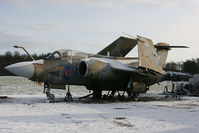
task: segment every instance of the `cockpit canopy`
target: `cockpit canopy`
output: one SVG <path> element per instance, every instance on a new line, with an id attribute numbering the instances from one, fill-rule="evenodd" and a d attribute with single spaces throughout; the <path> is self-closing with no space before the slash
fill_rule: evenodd
<path id="1" fill-rule="evenodd" d="M 68 50 L 64 49 L 62 49 L 57 51 L 56 51 L 51 54 L 46 58 L 49 59 L 66 59 L 71 58 L 69 59 L 74 58 L 85 58 L 89 56 L 89 54 L 83 52 L 75 51 L 77 50 L 72 50 L 66 49 Z"/>

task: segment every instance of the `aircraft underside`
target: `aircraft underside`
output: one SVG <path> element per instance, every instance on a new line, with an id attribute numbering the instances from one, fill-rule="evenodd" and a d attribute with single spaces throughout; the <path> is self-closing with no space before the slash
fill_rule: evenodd
<path id="1" fill-rule="evenodd" d="M 152 82 L 146 82 L 151 84 L 150 85 L 145 83 L 143 80 L 139 81 L 134 81 L 128 77 L 124 77 L 119 80 L 119 79 L 114 81 L 110 80 L 111 81 L 105 80 L 87 80 L 89 81 L 84 83 L 86 84 L 81 84 L 81 86 L 85 86 L 87 89 L 92 91 L 92 93 L 88 94 L 89 95 L 82 97 L 85 98 L 92 95 L 94 99 L 97 99 L 114 97 L 115 93 L 116 94 L 121 98 L 124 98 L 126 93 L 128 98 L 134 100 L 138 100 L 139 98 L 139 94 L 141 93 L 145 93 L 148 89 L 149 91 L 149 87 L 152 83 L 153 85 L 156 81 L 152 80 L 156 77 L 153 76 L 151 76 L 147 79 L 145 79 L 146 81 L 150 81 Z M 49 84 L 49 82 L 46 82 L 44 86 L 44 91 L 50 101 L 51 102 L 55 102 L 55 97 L 54 95 L 50 93 L 50 89 L 65 89 L 65 86 L 68 85 L 68 91 L 66 94 L 65 100 L 68 101 L 72 100 L 72 95 L 71 95 L 69 86 L 72 85 L 77 85 L 70 82 L 72 84 L 57 85 Z"/>

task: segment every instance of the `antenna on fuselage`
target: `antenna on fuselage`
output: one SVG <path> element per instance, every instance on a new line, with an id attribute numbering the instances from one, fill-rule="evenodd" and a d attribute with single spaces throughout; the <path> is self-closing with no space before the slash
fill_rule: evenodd
<path id="1" fill-rule="evenodd" d="M 15 48 L 22 48 L 28 55 L 29 56 L 30 56 L 33 61 L 35 60 L 28 52 L 24 47 L 18 46 L 12 46 Z"/>

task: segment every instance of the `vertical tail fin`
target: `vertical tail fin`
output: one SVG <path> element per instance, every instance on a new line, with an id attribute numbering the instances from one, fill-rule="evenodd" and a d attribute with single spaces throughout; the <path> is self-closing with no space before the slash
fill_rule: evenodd
<path id="1" fill-rule="evenodd" d="M 137 36 L 138 43 L 138 47 L 139 63 L 139 67 L 142 67 L 150 69 L 160 73 L 163 73 L 163 69 L 162 69 L 165 65 L 169 49 L 170 51 L 171 49 L 172 48 L 189 48 L 185 46 L 169 46 L 169 44 L 165 43 L 159 43 L 155 45 L 153 44 L 152 40 L 141 36 Z"/>
<path id="2" fill-rule="evenodd" d="M 165 43 L 157 43 L 159 44 L 155 45 L 156 50 L 160 64 L 160 65 L 162 68 L 165 67 L 166 61 L 168 54 L 169 49 L 170 51 L 169 44 Z"/>

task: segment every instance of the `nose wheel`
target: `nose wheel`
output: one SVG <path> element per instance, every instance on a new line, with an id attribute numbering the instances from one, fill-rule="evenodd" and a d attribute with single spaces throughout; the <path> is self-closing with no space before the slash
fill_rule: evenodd
<path id="1" fill-rule="evenodd" d="M 55 103 L 56 102 L 55 97 L 55 95 L 50 93 L 50 88 L 48 83 L 45 83 L 44 85 L 44 89 L 43 93 L 46 93 L 47 99 L 48 99 L 50 103 Z"/>
<path id="2" fill-rule="evenodd" d="M 55 103 L 56 102 L 55 99 L 55 95 L 53 94 L 49 94 L 49 97 L 48 98 L 50 103 Z"/>

